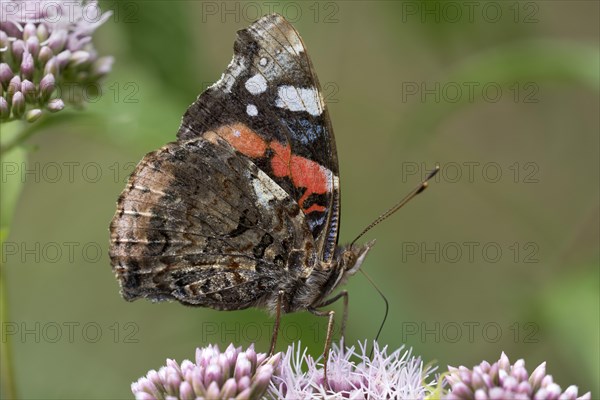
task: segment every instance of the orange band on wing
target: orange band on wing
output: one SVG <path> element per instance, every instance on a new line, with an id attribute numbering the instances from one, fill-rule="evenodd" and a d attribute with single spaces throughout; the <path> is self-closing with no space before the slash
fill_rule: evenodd
<path id="1" fill-rule="evenodd" d="M 236 150 L 245 155 L 252 158 L 258 158 L 263 156 L 268 146 L 265 140 L 260 137 L 257 133 L 244 124 L 237 123 L 232 125 L 224 125 L 215 130 L 216 133 L 231 144 Z"/>
<path id="2" fill-rule="evenodd" d="M 291 177 L 291 150 L 289 146 L 284 146 L 275 141 L 270 144 L 271 149 L 273 149 L 274 153 L 271 163 L 274 175 L 278 177 Z"/>
<path id="3" fill-rule="evenodd" d="M 303 209 L 303 211 L 305 214 L 309 214 L 316 211 L 317 212 L 322 212 L 326 211 L 326 207 L 321 205 L 316 204 L 312 204 L 310 207 Z"/>
<path id="4" fill-rule="evenodd" d="M 329 183 L 331 178 L 328 174 L 332 173 L 317 163 L 309 159 L 291 154 L 291 150 L 289 146 L 284 146 L 276 141 L 272 141 L 270 146 L 274 153 L 271 163 L 274 175 L 278 177 L 289 177 L 292 181 L 293 185 L 298 188 L 302 187 L 307 189 L 298 201 L 305 214 L 315 211 L 326 211 L 324 206 L 313 204 L 306 208 L 304 206 L 305 200 L 312 194 L 324 194 L 330 191 Z"/>
<path id="5" fill-rule="evenodd" d="M 252 158 L 264 157 L 268 148 L 272 149 L 274 153 L 270 163 L 275 176 L 280 178 L 289 177 L 294 187 L 306 189 L 298 203 L 305 214 L 316 211 L 321 212 L 326 211 L 326 207 L 314 203 L 305 208 L 304 203 L 311 194 L 324 194 L 330 192 L 331 171 L 311 160 L 301 156 L 293 155 L 289 145 L 283 145 L 276 141 L 268 143 L 257 133 L 244 124 L 238 123 L 231 125 L 224 125 L 214 130 L 217 134 L 231 144 L 236 150 L 245 155 Z"/>

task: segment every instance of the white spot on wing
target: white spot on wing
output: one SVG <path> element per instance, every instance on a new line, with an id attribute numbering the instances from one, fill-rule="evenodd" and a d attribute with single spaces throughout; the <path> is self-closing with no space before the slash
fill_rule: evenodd
<path id="1" fill-rule="evenodd" d="M 258 111 L 256 106 L 252 104 L 248 104 L 246 108 L 246 113 L 250 116 L 254 116 L 258 115 Z"/>
<path id="2" fill-rule="evenodd" d="M 265 66 L 267 65 L 267 61 L 268 62 L 266 57 L 262 57 L 259 61 L 259 65 L 264 67 Z"/>
<path id="3" fill-rule="evenodd" d="M 230 93 L 236 79 L 246 67 L 246 60 L 242 57 L 238 57 L 234 56 L 232 60 L 228 66 L 226 70 L 222 75 L 220 79 L 208 88 L 222 87 L 222 90 L 227 93 Z"/>
<path id="4" fill-rule="evenodd" d="M 268 201 L 275 199 L 274 195 L 267 190 L 261 183 L 257 178 L 252 180 L 253 187 L 259 203 L 265 208 L 271 208 Z"/>
<path id="5" fill-rule="evenodd" d="M 297 88 L 293 86 L 286 85 L 278 87 L 278 97 L 274 104 L 278 107 L 287 109 L 291 111 L 305 111 L 314 116 L 322 115 L 323 107 L 320 95 L 315 88 Z"/>
<path id="6" fill-rule="evenodd" d="M 268 202 L 275 199 L 281 201 L 288 197 L 287 193 L 263 171 L 259 170 L 257 176 L 251 178 L 252 184 L 257 198 L 260 205 L 266 208 L 273 208 Z"/>
<path id="7" fill-rule="evenodd" d="M 292 48 L 295 53 L 299 54 L 300 52 L 304 52 L 304 47 L 301 41 L 299 36 L 294 32 L 286 37 L 290 43 Z"/>
<path id="8" fill-rule="evenodd" d="M 320 166 L 321 170 L 323 171 L 326 176 L 327 182 L 327 187 L 332 189 L 334 188 L 337 190 L 339 187 L 339 178 L 334 175 L 332 171 L 323 166 Z"/>
<path id="9" fill-rule="evenodd" d="M 256 95 L 265 92 L 267 88 L 267 82 L 264 76 L 260 74 L 256 74 L 250 78 L 245 82 L 245 87 L 251 94 Z"/>
<path id="10" fill-rule="evenodd" d="M 122 213 L 126 215 L 138 216 L 153 217 L 154 215 L 153 213 L 149 212 L 140 212 L 132 210 L 123 210 Z"/>

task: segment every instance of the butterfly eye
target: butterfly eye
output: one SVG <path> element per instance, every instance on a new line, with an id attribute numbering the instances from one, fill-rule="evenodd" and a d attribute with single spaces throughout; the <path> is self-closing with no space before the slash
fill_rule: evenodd
<path id="1" fill-rule="evenodd" d="M 373 240 L 361 246 L 348 246 L 344 251 L 342 255 L 344 265 L 344 269 L 348 274 L 352 275 L 356 273 L 360 268 L 369 250 L 370 250 L 376 241 Z"/>
<path id="2" fill-rule="evenodd" d="M 355 249 L 351 248 L 353 247 L 349 247 L 344 250 L 344 251 L 342 255 L 342 259 L 343 265 L 345 270 L 349 270 L 353 268 L 356 263 L 357 259 Z"/>

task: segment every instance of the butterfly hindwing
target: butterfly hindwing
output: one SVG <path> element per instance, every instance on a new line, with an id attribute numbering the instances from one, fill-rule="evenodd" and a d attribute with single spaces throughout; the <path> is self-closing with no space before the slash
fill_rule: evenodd
<path id="1" fill-rule="evenodd" d="M 192 140 L 168 144 L 159 150 L 146 155 L 132 175 L 118 202 L 117 211 L 111 225 L 111 262 L 121 284 L 123 296 L 130 300 L 142 297 L 157 299 L 176 299 L 183 303 L 228 310 L 260 305 L 265 295 L 272 293 L 277 282 L 303 278 L 311 271 L 305 267 L 314 264 L 314 241 L 303 220 L 304 216 L 296 202 L 247 158 L 237 153 L 232 146 L 213 132 Z"/>
<path id="2" fill-rule="evenodd" d="M 334 137 L 327 109 L 322 98 L 319 83 L 299 34 L 282 16 L 274 14 L 262 18 L 246 29 L 239 31 L 234 47 L 234 57 L 220 80 L 201 94 L 184 115 L 178 134 L 180 142 L 200 137 L 209 132 L 215 132 L 235 148 L 238 153 L 247 157 L 296 201 L 305 216 L 305 220 L 323 261 L 331 261 L 337 241 L 339 221 L 339 204 L 338 163 Z"/>

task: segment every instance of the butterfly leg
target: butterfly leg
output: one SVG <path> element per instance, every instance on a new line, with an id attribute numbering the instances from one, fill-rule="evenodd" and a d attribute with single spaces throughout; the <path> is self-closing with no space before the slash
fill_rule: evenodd
<path id="1" fill-rule="evenodd" d="M 324 379 L 323 387 L 327 390 L 329 389 L 328 381 L 327 376 L 327 368 L 330 349 L 332 340 L 334 323 L 334 319 L 335 311 L 324 311 L 315 309 L 311 307 L 308 311 L 317 316 L 325 317 L 329 317 L 328 324 L 325 345 L 323 353 Z"/>
<path id="2" fill-rule="evenodd" d="M 280 325 L 281 314 L 281 310 L 283 299 L 284 291 L 279 289 L 278 295 L 276 312 L 275 321 L 270 347 L 269 356 L 272 356 L 274 353 Z"/>
<path id="3" fill-rule="evenodd" d="M 322 308 L 331 304 L 343 297 L 343 309 L 341 329 L 341 337 L 343 338 L 345 333 L 346 323 L 347 325 L 348 311 L 349 295 L 346 290 L 342 290 L 340 293 L 318 305 L 318 308 Z"/>

